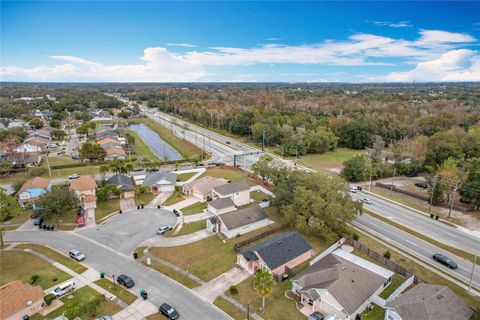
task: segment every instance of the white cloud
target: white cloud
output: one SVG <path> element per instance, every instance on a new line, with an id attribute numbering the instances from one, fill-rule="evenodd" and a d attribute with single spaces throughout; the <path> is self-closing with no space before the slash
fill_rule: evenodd
<path id="1" fill-rule="evenodd" d="M 168 43 L 165 45 L 169 46 L 184 47 L 190 48 L 197 47 L 196 45 L 189 43 Z"/>
<path id="2" fill-rule="evenodd" d="M 98 65 L 97 63 L 81 58 L 73 56 L 49 56 L 50 59 L 59 60 L 61 60 L 78 64 L 87 65 Z"/>
<path id="3" fill-rule="evenodd" d="M 365 22 L 372 23 L 377 26 L 386 26 L 394 28 L 398 28 L 409 27 L 414 26 L 409 22 L 411 21 L 389 22 L 391 21 L 372 21 L 368 20 Z"/>
<path id="4" fill-rule="evenodd" d="M 410 82 L 417 81 L 421 82 L 425 81 L 446 82 L 480 81 L 480 55 L 478 51 L 463 49 L 456 50 L 453 50 L 443 54 L 438 58 L 430 61 L 420 62 L 413 70 L 405 72 L 397 72 L 391 73 L 381 79 L 381 80 L 392 82 Z"/>
<path id="5" fill-rule="evenodd" d="M 272 37 L 270 38 L 266 38 L 265 41 L 277 41 L 281 39 L 282 38 Z"/>

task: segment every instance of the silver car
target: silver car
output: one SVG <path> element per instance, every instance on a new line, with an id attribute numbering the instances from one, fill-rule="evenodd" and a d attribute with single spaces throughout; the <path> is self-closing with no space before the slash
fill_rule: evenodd
<path id="1" fill-rule="evenodd" d="M 158 235 L 162 235 L 166 232 L 170 230 L 172 230 L 172 226 L 164 225 L 166 226 L 162 226 L 156 230 L 156 234 Z"/>
<path id="2" fill-rule="evenodd" d="M 69 256 L 73 259 L 77 261 L 81 261 L 85 259 L 87 257 L 83 253 L 77 250 L 73 250 L 69 251 Z"/>
<path id="3" fill-rule="evenodd" d="M 363 202 L 367 204 L 371 204 L 369 205 L 373 204 L 373 201 L 369 198 L 365 197 L 367 198 L 363 198 L 362 201 Z"/>

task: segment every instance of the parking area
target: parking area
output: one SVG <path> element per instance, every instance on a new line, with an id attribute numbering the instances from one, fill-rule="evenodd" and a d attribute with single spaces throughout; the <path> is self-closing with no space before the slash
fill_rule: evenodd
<path id="1" fill-rule="evenodd" d="M 169 225 L 174 226 L 177 222 L 177 218 L 172 212 L 161 209 L 144 208 L 146 209 L 134 210 L 123 214 L 119 214 L 109 219 L 106 223 L 99 225 L 94 228 L 79 231 L 78 234 L 88 237 L 113 249 L 125 254 L 131 254 L 134 249 L 141 243 L 150 238 L 156 235 L 154 230 L 163 225 Z"/>

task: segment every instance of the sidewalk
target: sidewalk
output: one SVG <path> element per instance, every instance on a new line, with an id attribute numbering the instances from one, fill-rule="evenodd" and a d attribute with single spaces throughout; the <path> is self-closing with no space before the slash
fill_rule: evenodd
<path id="1" fill-rule="evenodd" d="M 170 197 L 172 193 L 170 192 L 161 192 L 163 193 L 159 193 L 152 201 L 145 205 L 146 208 L 157 208 L 159 204 L 160 205 L 161 205 Z"/>
<path id="2" fill-rule="evenodd" d="M 209 230 L 206 229 L 182 236 L 175 237 L 171 237 L 155 236 L 145 241 L 138 246 L 140 247 L 170 247 L 179 246 L 202 240 L 215 235 L 215 233 Z"/>
<path id="3" fill-rule="evenodd" d="M 200 202 L 200 199 L 194 197 L 190 197 L 190 198 L 184 200 L 172 205 L 163 207 L 165 209 L 171 211 L 174 209 L 180 210 L 191 205 L 196 204 L 194 203 Z"/>
<path id="4" fill-rule="evenodd" d="M 213 303 L 218 296 L 220 296 L 232 286 L 240 283 L 251 276 L 251 274 L 237 266 L 224 273 L 208 282 L 201 285 L 200 287 L 194 288 L 192 290 L 204 299 L 208 301 Z"/>

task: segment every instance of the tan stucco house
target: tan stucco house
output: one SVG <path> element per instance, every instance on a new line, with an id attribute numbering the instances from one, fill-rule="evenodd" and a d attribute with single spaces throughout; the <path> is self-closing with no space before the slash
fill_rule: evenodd
<path id="1" fill-rule="evenodd" d="M 242 181 L 243 182 L 229 183 L 214 187 L 212 191 L 212 198 L 217 199 L 230 198 L 234 203 L 237 207 L 240 206 L 246 205 L 250 203 L 250 186 L 246 182 Z"/>

